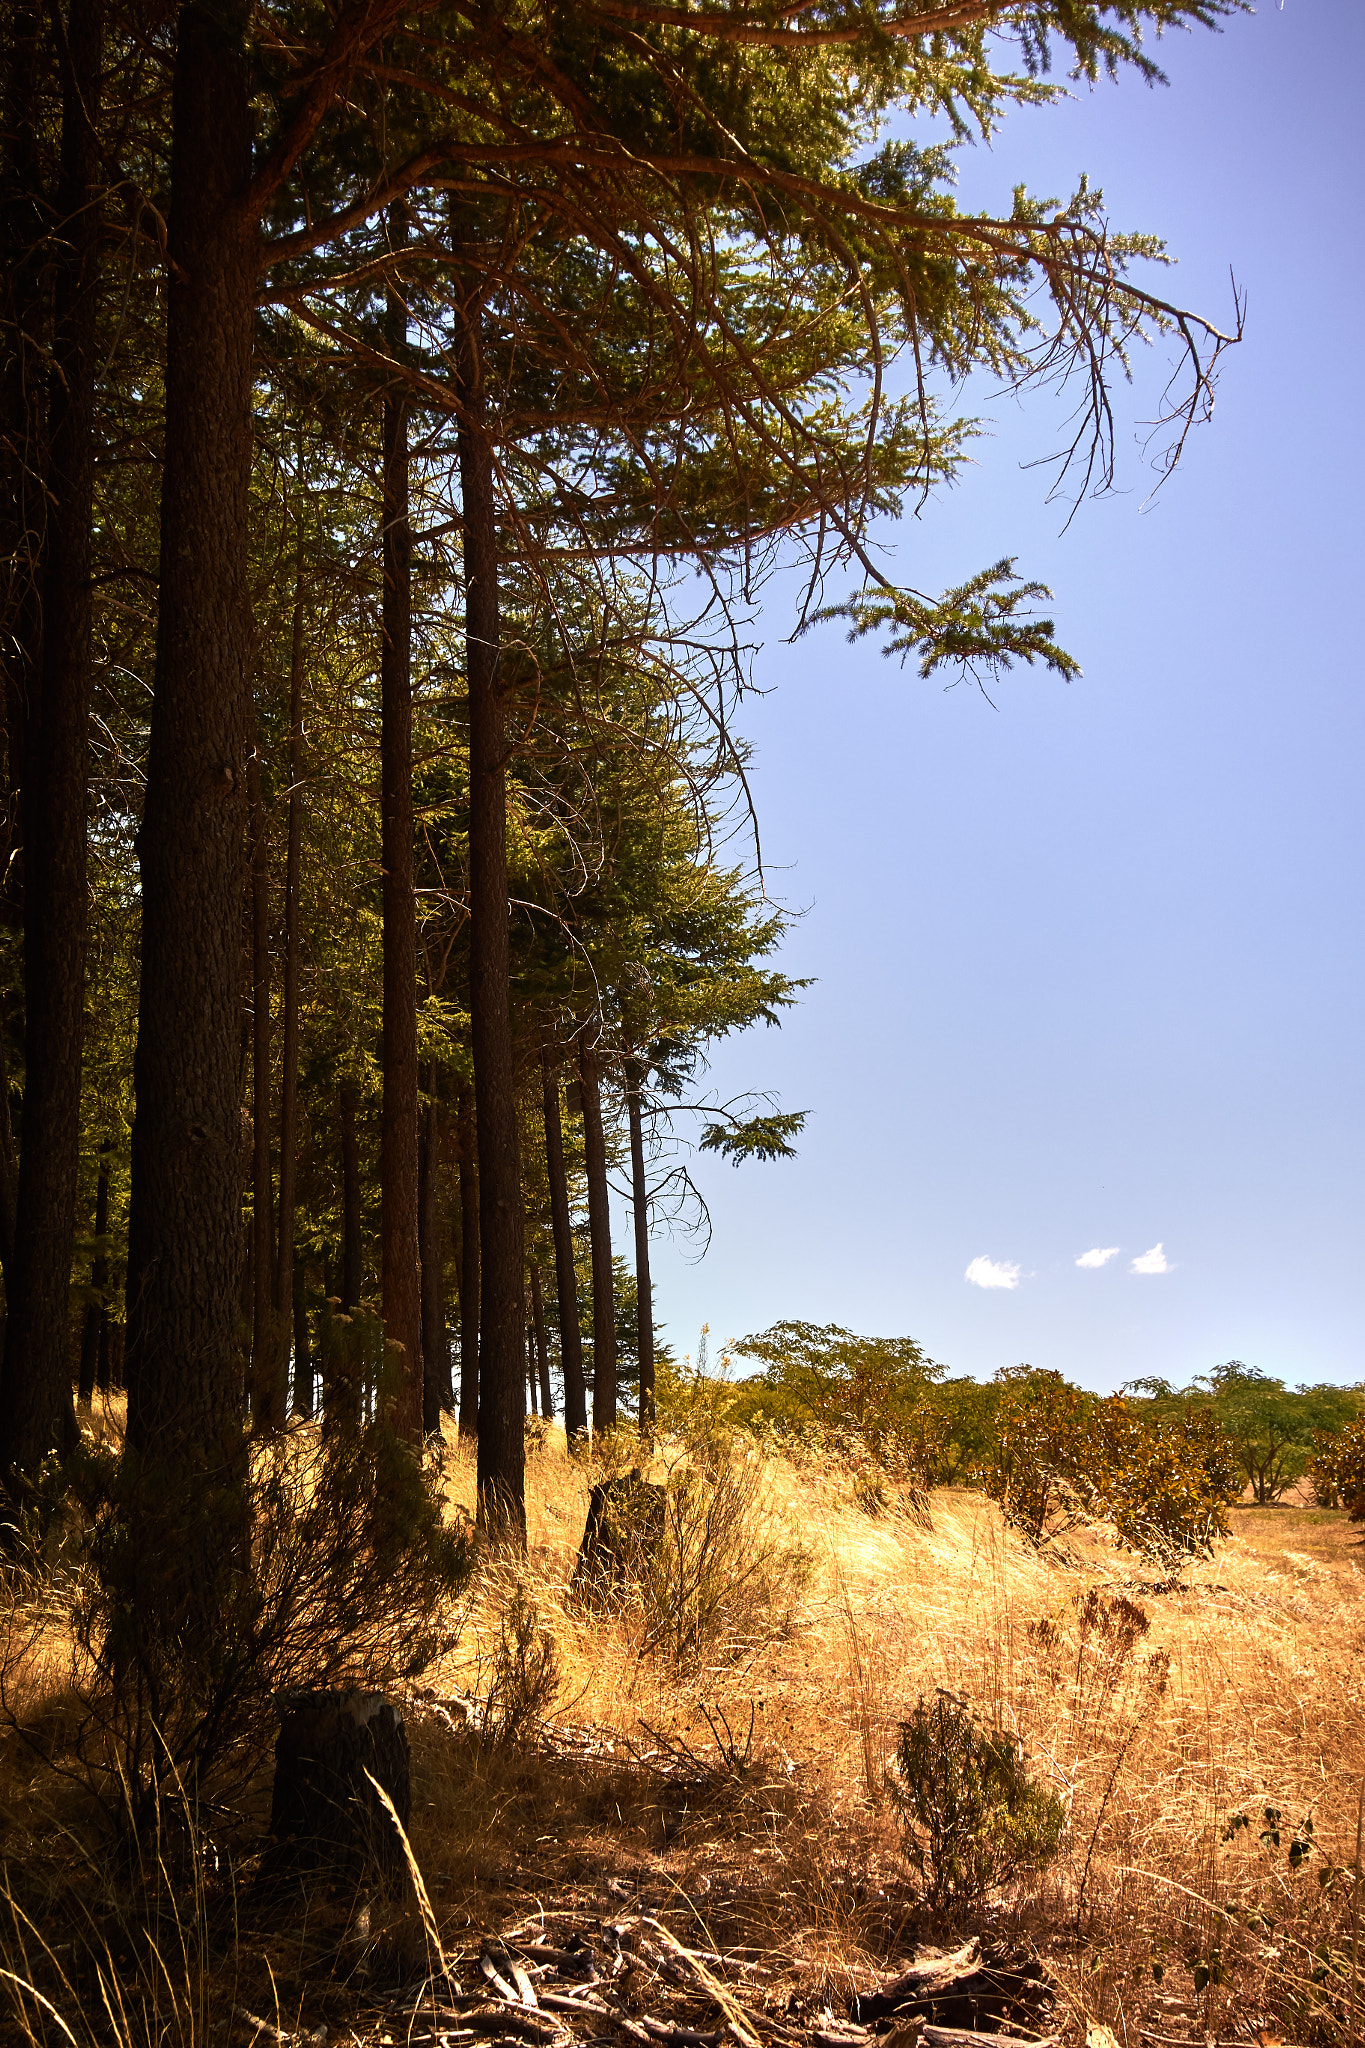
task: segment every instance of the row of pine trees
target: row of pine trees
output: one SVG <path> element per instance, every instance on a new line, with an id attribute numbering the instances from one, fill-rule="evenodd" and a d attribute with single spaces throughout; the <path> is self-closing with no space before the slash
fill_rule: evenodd
<path id="1" fill-rule="evenodd" d="M 633 1216 L 637 1415 L 650 1428 L 654 1352 L 649 1227 L 692 1196 L 677 1136 L 736 1158 L 785 1152 L 801 1120 L 754 1101 L 697 1110 L 707 1044 L 782 1011 L 796 989 L 771 961 L 784 927 L 745 872 L 746 759 L 734 731 L 754 601 L 773 567 L 800 565 L 795 627 L 836 616 L 935 667 L 983 673 L 1023 659 L 1071 672 L 1032 586 L 1001 561 L 936 600 L 890 578 L 871 549 L 871 523 L 953 480 L 973 432 L 936 394 L 977 365 L 1019 388 L 1049 373 L 1081 379 L 1080 469 L 1106 461 L 1106 364 L 1173 315 L 1126 276 L 1151 241 L 1111 235 L 1091 191 L 983 219 L 955 209 L 948 151 L 903 139 L 908 113 L 984 134 L 1010 104 L 1044 99 L 1050 34 L 1088 75 L 1147 59 L 1141 29 L 1213 20 L 1232 0 L 1049 0 L 679 8 L 622 0 L 567 7 L 524 0 L 16 0 L 5 15 L 3 144 L 4 984 L 0 1221 L 6 1304 L 0 1466 L 28 1479 L 73 1441 L 72 1285 L 86 1293 L 79 1373 L 127 1383 L 126 1461 L 163 1494 L 227 1486 L 247 1440 L 310 1399 L 309 1319 L 375 1302 L 396 1372 L 393 1421 L 414 1447 L 451 1402 L 477 1443 L 480 1516 L 523 1537 L 527 1365 L 555 1348 L 570 1435 L 617 1422 L 620 1379 L 608 1185 L 619 1170 Z M 1218 336 L 1184 319 L 1188 422 L 1206 408 Z"/>

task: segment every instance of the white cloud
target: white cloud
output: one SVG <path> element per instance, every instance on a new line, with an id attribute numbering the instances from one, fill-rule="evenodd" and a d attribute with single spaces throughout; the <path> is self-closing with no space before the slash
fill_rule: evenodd
<path id="1" fill-rule="evenodd" d="M 1161 1242 L 1132 1260 L 1129 1270 L 1132 1274 L 1151 1275 L 1163 1274 L 1169 1271 L 1170 1267 Z"/>
<path id="2" fill-rule="evenodd" d="M 1093 1248 L 1076 1258 L 1075 1263 L 1078 1268 L 1087 1269 L 1100 1269 L 1119 1252 L 1119 1247 Z"/>
<path id="3" fill-rule="evenodd" d="M 968 1282 L 980 1288 L 1013 1290 L 1019 1285 L 1020 1267 L 1017 1262 L 995 1261 L 983 1255 L 973 1259 L 967 1268 L 964 1277 Z"/>

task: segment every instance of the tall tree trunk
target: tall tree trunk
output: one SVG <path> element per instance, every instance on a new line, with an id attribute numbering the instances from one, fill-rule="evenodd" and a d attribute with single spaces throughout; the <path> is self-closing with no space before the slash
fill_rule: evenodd
<path id="1" fill-rule="evenodd" d="M 535 1343 L 536 1365 L 540 1388 L 542 1415 L 548 1420 L 553 1420 L 555 1412 L 550 1376 L 548 1350 L 541 1281 L 539 1268 L 532 1265 L 530 1279 L 532 1315 Z"/>
<path id="2" fill-rule="evenodd" d="M 251 833 L 252 977 L 252 1335 L 251 1404 L 254 1425 L 278 1431 L 286 1420 L 285 1357 L 275 1313 L 273 1186 L 270 1151 L 271 1097 L 271 979 L 269 909 L 270 880 L 268 835 L 262 795 L 259 755 L 253 743 L 247 764 L 248 800 Z"/>
<path id="3" fill-rule="evenodd" d="M 304 600 L 301 540 L 296 578 L 290 674 L 289 789 L 285 889 L 282 1070 L 279 1153 L 279 1211 L 274 1308 L 282 1355 L 288 1357 L 292 1322 L 300 1292 L 294 1257 L 297 1175 L 299 1028 L 299 894 L 302 816 L 302 704 Z M 311 1367 L 308 1411 L 311 1415 Z M 298 1408 L 296 1374 L 295 1413 Z"/>
<path id="4" fill-rule="evenodd" d="M 341 1287 L 342 1311 L 349 1315 L 359 1307 L 362 1293 L 363 1261 L 361 1199 L 355 1093 L 350 1083 L 345 1081 L 338 1091 L 338 1107 L 342 1160 L 343 1249 Z"/>
<path id="5" fill-rule="evenodd" d="M 478 1175 L 472 1097 L 468 1086 L 460 1083 L 457 1099 L 457 1132 L 459 1148 L 459 1192 L 461 1219 L 461 1243 L 459 1296 L 460 1340 L 460 1380 L 458 1426 L 460 1436 L 472 1441 L 477 1436 L 479 1420 L 480 1257 Z"/>
<path id="6" fill-rule="evenodd" d="M 470 749 L 469 843 L 471 928 L 470 987 L 479 1170 L 482 1332 L 481 1338 L 477 1469 L 478 1511 L 482 1526 L 524 1548 L 526 1538 L 524 1468 L 523 1220 L 510 1011 L 509 893 L 507 872 L 505 771 L 508 754 L 499 666 L 498 548 L 491 444 L 487 432 L 476 309 L 467 309 L 457 331 L 458 432 L 462 495 Z"/>
<path id="7" fill-rule="evenodd" d="M 89 712 L 92 683 L 91 541 L 94 473 L 93 416 L 98 301 L 99 119 L 103 31 L 102 0 L 72 0 L 68 20 L 55 261 L 57 272 L 49 449 L 41 691 L 36 722 L 30 709 L 25 893 L 25 1131 L 20 1160 L 0 1402 L 0 1469 L 34 1473 L 49 1450 L 72 1448 L 76 1439 L 69 1357 L 70 1289 L 77 1184 L 87 916 L 86 847 Z"/>
<path id="8" fill-rule="evenodd" d="M 593 1425 L 595 1434 L 617 1426 L 617 1355 L 607 1167 L 600 1093 L 600 1068 L 596 1049 L 599 1026 L 593 1019 L 579 1033 L 579 1069 L 582 1094 L 585 1158 L 588 1195 L 593 1303 Z"/>
<path id="9" fill-rule="evenodd" d="M 118 1390 L 122 1383 L 121 1364 L 116 1367 L 115 1356 L 121 1361 L 124 1330 L 123 1325 L 115 1325 L 107 1309 L 101 1317 L 96 1385 L 102 1396 Z"/>
<path id="10" fill-rule="evenodd" d="M 532 1332 L 528 1325 L 526 1332 L 526 1350 L 525 1365 L 526 1379 L 529 1395 L 529 1408 L 531 1416 L 539 1418 L 538 1383 L 537 1363 Z M 523 1322 L 528 1322 L 524 1313 Z"/>
<path id="11" fill-rule="evenodd" d="M 639 1428 L 642 1439 L 652 1441 L 655 1419 L 655 1357 L 650 1268 L 648 1195 L 643 1141 L 641 1099 L 645 1070 L 642 1061 L 629 1056 L 625 1063 L 625 1083 L 632 1170 L 632 1200 L 636 1265 L 637 1301 L 637 1337 L 639 1368 Z"/>
<path id="12" fill-rule="evenodd" d="M 293 1354 L 293 1412 L 297 1417 L 310 1418 L 314 1415 L 314 1376 L 306 1308 L 306 1262 L 295 1256 L 292 1267 L 292 1296 L 291 1311 Z"/>
<path id="13" fill-rule="evenodd" d="M 441 1230 L 440 1179 L 440 1116 L 437 1096 L 438 1074 L 434 1061 L 428 1074 L 428 1101 L 422 1129 L 419 1165 L 419 1213 L 423 1362 L 423 1431 L 428 1436 L 439 1435 L 443 1393 L 450 1374 L 446 1345 L 444 1290 L 444 1249 Z"/>
<path id="14" fill-rule="evenodd" d="M 251 163 L 247 0 L 194 0 L 180 11 L 173 89 L 158 637 L 140 857 L 142 886 L 141 974 L 128 1269 L 128 1439 L 131 1454 L 188 1483 L 196 1470 L 238 1471 L 241 1452 L 241 1404 L 234 1330 L 241 1251 L 240 1119 L 237 1042 L 241 1014 L 240 945 L 252 632 L 247 586 L 253 321 L 259 237 L 247 200 Z M 185 1555 L 191 1571 L 210 1553 L 209 1524 L 234 1498 L 212 1492 L 203 1498 L 204 1546 Z"/>
<path id="15" fill-rule="evenodd" d="M 99 1298 L 88 1306 L 83 1328 L 78 1400 L 84 1404 L 90 1403 L 100 1375 L 101 1358 L 107 1356 L 108 1305 L 104 1295 L 108 1282 L 107 1238 L 110 1183 L 109 1170 L 111 1143 L 107 1138 L 101 1142 L 96 1196 L 95 1231 L 97 1246 L 91 1265 L 90 1285 Z"/>
<path id="16" fill-rule="evenodd" d="M 38 701 L 41 686 L 42 614 L 41 568 L 44 513 L 46 349 L 42 279 L 47 231 L 38 142 L 42 8 L 32 0 L 18 0 L 9 11 L 5 80 L 3 188 L 0 192 L 0 291 L 4 292 L 0 440 L 0 621 L 0 670 L 3 674 L 6 765 L 0 856 L 0 916 L 13 932 L 21 931 L 23 916 L 23 858 L 29 706 Z M 18 1169 L 11 1116 L 8 1039 L 12 1024 L 5 1005 L 0 1006 L 0 1085 L 0 1260 L 8 1286 L 12 1272 Z M 16 1050 L 23 1038 L 20 1016 L 13 1041 Z"/>
<path id="17" fill-rule="evenodd" d="M 570 1449 L 587 1441 L 588 1429 L 580 1321 L 561 1123 L 558 1072 L 549 1047 L 542 1047 L 543 1113 L 555 1259 L 566 1433 Z"/>
<path id="18" fill-rule="evenodd" d="M 414 1444 L 421 1441 L 423 1415 L 422 1304 L 419 1256 L 417 982 L 414 825 L 412 787 L 411 590 L 412 541 L 409 514 L 408 401 L 400 388 L 387 393 L 383 406 L 383 642 L 381 658 L 381 715 L 383 982 L 383 1097 L 381 1139 L 381 1286 L 385 1337 L 403 1347 L 403 1370 L 395 1420 L 400 1433 Z M 402 299 L 389 290 L 385 335 L 390 355 L 399 360 L 406 353 L 407 315 Z M 388 216 L 392 243 L 405 237 L 405 205 L 396 201 Z"/>
<path id="19" fill-rule="evenodd" d="M 39 143 L 42 7 L 33 0 L 17 0 L 9 11 L 5 80 L 3 193 L 0 197 L 0 288 L 3 292 L 3 424 L 0 430 L 0 562 L 6 577 L 0 609 L 0 659 L 3 663 L 7 766 L 0 910 L 12 928 L 21 924 L 29 710 L 40 697 L 42 650 L 42 559 L 45 513 L 47 344 L 43 279 L 49 225 L 42 183 Z"/>
<path id="20" fill-rule="evenodd" d="M 16 1213 L 18 1172 L 11 1110 L 8 1047 L 10 1020 L 8 1004 L 0 996 L 0 1269 L 7 1277 L 12 1269 Z M 0 1337 L 0 1356 L 3 1341 Z"/>

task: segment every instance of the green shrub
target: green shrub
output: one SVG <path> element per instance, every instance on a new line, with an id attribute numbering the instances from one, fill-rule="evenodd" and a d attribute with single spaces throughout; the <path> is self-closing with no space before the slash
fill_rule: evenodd
<path id="1" fill-rule="evenodd" d="M 1061 1799 L 1029 1778 L 1020 1746 L 1013 1736 L 984 1728 L 963 1703 L 940 1690 L 931 1703 L 922 1699 L 901 1726 L 889 1789 L 901 1826 L 905 1853 L 922 1881 L 927 1905 L 940 1912 L 963 1907 L 997 1886 L 1046 1868 L 1057 1856 L 1067 1817 Z"/>
<path id="2" fill-rule="evenodd" d="M 1180 1405 L 1167 1410 L 1118 1395 L 1101 1400 L 1072 1386 L 1058 1373 L 1022 1367 L 1001 1372 L 991 1455 L 982 1474 L 987 1491 L 1000 1502 L 1008 1517 L 1032 1543 L 1042 1542 L 1056 1516 L 1110 1521 L 1123 1543 L 1168 1565 L 1208 1552 L 1227 1531 L 1226 1503 L 1241 1491 L 1234 1447 L 1211 1410 Z"/>
<path id="3" fill-rule="evenodd" d="M 922 1489 L 936 1481 L 950 1434 L 946 1417 L 929 1397 L 943 1371 L 912 1338 L 864 1338 L 842 1327 L 785 1320 L 735 1346 L 735 1356 L 760 1362 L 764 1370 L 733 1385 L 729 1410 L 732 1421 L 756 1434 L 769 1436 L 784 1444 L 826 1453 L 875 1478 L 883 1474 L 904 1485 Z"/>
<path id="4" fill-rule="evenodd" d="M 1227 1502 L 1239 1496 L 1240 1484 L 1230 1444 L 1215 1417 L 1207 1409 L 1145 1419 L 1120 1395 L 1098 1403 L 1083 1454 L 1084 1483 L 1095 1512 L 1112 1523 L 1121 1539 L 1132 1548 L 1173 1566 L 1189 1556 L 1210 1554 L 1214 1543 L 1228 1534 Z"/>
<path id="5" fill-rule="evenodd" d="M 999 1390 L 990 1455 L 981 1474 L 987 1492 L 1000 1503 L 1008 1519 L 1034 1544 L 1043 1541 L 1049 1517 L 1060 1509 L 1074 1513 L 1079 1505 L 1075 1478 L 1084 1465 L 1083 1446 L 1095 1400 L 1069 1384 L 1059 1372 L 1022 1366 L 1004 1369 L 995 1376 Z"/>
<path id="6" fill-rule="evenodd" d="M 1365 1418 L 1334 1432 L 1322 1431 L 1315 1437 L 1311 1459 L 1307 1469 L 1317 1503 L 1325 1507 L 1345 1507 L 1354 1521 L 1365 1521 Z"/>

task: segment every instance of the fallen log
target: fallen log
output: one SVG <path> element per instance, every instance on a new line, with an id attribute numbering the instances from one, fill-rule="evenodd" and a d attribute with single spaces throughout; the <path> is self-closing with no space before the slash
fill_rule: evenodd
<path id="1" fill-rule="evenodd" d="M 850 2014 L 853 2021 L 870 2025 L 893 2017 L 901 2021 L 918 2018 L 934 2026 L 976 2035 L 996 2031 L 1033 2016 L 1048 2005 L 1052 1984 L 1035 1957 L 998 1952 L 983 1958 L 975 1940 L 948 1956 L 923 1958 L 888 1984 L 850 2000 Z"/>

